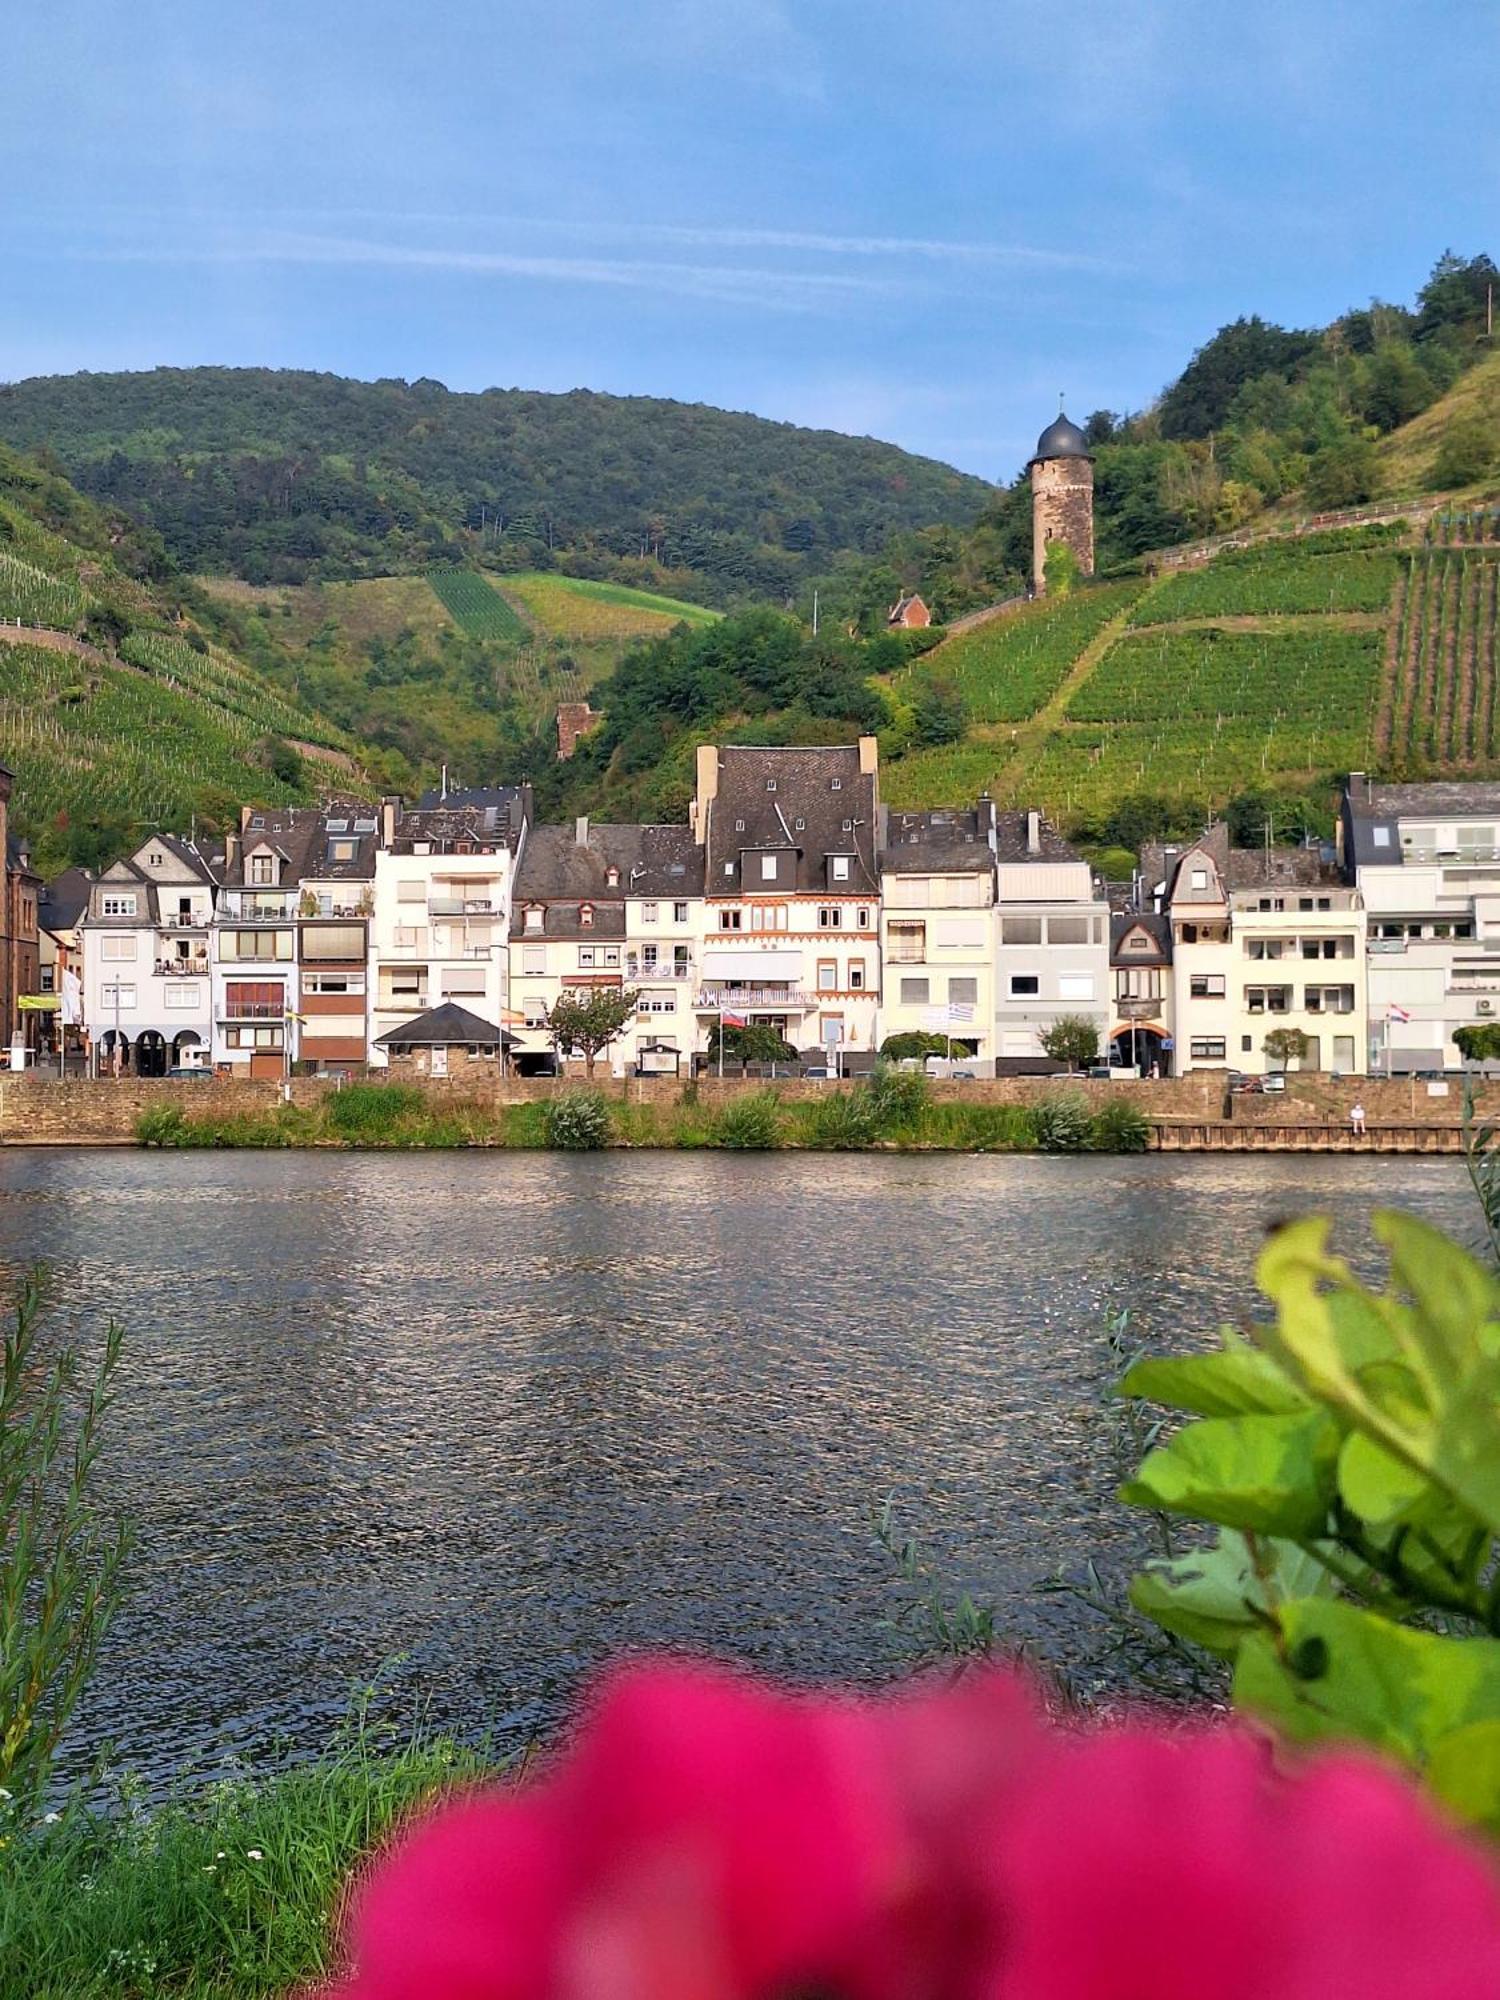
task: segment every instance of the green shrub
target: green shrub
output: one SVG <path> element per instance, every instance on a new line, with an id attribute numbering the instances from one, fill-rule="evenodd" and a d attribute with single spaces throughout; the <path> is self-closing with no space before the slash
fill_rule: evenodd
<path id="1" fill-rule="evenodd" d="M 330 1133 L 349 1144 L 362 1145 L 389 1143 L 424 1112 L 426 1101 L 422 1090 L 412 1085 L 369 1082 L 349 1084 L 329 1094 L 322 1102 L 323 1121 Z"/>
<path id="2" fill-rule="evenodd" d="M 1041 1150 L 1059 1153 L 1078 1153 L 1087 1149 L 1091 1140 L 1093 1124 L 1086 1099 L 1076 1091 L 1060 1091 L 1043 1096 L 1035 1111 L 1037 1137 Z"/>
<path id="3" fill-rule="evenodd" d="M 1092 1118 L 1089 1144 L 1093 1151 L 1117 1153 L 1143 1153 L 1148 1149 L 1150 1125 L 1139 1105 L 1128 1099 L 1120 1097 L 1108 1100 Z"/>
<path id="4" fill-rule="evenodd" d="M 1390 1254 L 1389 1289 L 1373 1293 L 1328 1248 L 1329 1220 L 1309 1217 L 1279 1229 L 1260 1254 L 1257 1281 L 1276 1311 L 1273 1324 L 1223 1330 L 1217 1351 L 1135 1362 L 1119 1389 L 1194 1419 L 1149 1453 L 1120 1497 L 1164 1516 L 1181 1515 L 1218 1531 L 1214 1542 L 1150 1563 L 1130 1586 L 1133 1605 L 1173 1635 L 1234 1662 L 1234 1700 L 1294 1740 L 1358 1738 L 1415 1766 L 1456 1814 L 1500 1833 L 1500 1368 L 1496 1342 L 1500 1294 L 1494 1275 L 1414 1215 L 1377 1212 L 1372 1231 Z"/>
<path id="5" fill-rule="evenodd" d="M 861 1085 L 846 1091 L 834 1090 L 816 1104 L 811 1121 L 811 1141 L 815 1146 L 831 1150 L 857 1149 L 870 1145 L 879 1135 L 878 1118 L 868 1086 Z"/>
<path id="6" fill-rule="evenodd" d="M 607 1146 L 611 1135 L 611 1123 L 608 1103 L 601 1092 L 585 1088 L 567 1090 L 547 1103 L 544 1116 L 545 1141 L 553 1149 L 576 1151 L 596 1150 Z"/>
<path id="7" fill-rule="evenodd" d="M 891 1063 L 907 1060 L 923 1060 L 930 1055 L 945 1057 L 952 1045 L 947 1035 L 922 1031 L 908 1031 L 885 1038 L 878 1053 Z"/>
<path id="8" fill-rule="evenodd" d="M 876 1124 L 882 1132 L 914 1128 L 920 1121 L 931 1096 L 926 1075 L 918 1071 L 904 1071 L 883 1060 L 877 1064 L 867 1087 L 870 1103 Z"/>
<path id="9" fill-rule="evenodd" d="M 148 1107 L 138 1115 L 135 1126 L 135 1134 L 138 1144 L 147 1147 L 179 1147 L 190 1143 L 185 1115 L 178 1105 L 159 1103 Z"/>
<path id="10" fill-rule="evenodd" d="M 32 1272 L 17 1298 L 13 1320 L 0 1350 L 0 1629 L 0 1808 L 13 1792 L 32 1801 L 46 1783 L 57 1743 L 90 1676 L 104 1632 L 120 1600 L 127 1541 L 123 1527 L 105 1520 L 92 1497 L 93 1474 L 123 1338 L 111 1323 L 101 1358 L 79 1408 L 79 1357 L 68 1348 L 40 1366 L 34 1353 L 43 1300 L 41 1272 Z"/>
<path id="11" fill-rule="evenodd" d="M 768 1089 L 741 1095 L 726 1106 L 716 1121 L 716 1139 L 721 1146 L 736 1150 L 771 1150 L 779 1145 L 780 1107 L 776 1094 Z"/>
<path id="12" fill-rule="evenodd" d="M 946 1101 L 931 1103 L 922 1120 L 922 1138 L 931 1145 L 976 1152 L 1034 1151 L 1039 1141 L 1036 1115 L 1031 1107 L 1020 1104 L 986 1104 Z"/>

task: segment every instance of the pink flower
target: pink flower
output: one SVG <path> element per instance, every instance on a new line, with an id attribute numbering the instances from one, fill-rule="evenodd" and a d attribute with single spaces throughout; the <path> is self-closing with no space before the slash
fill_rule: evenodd
<path id="1" fill-rule="evenodd" d="M 1013 1821 L 990 1851 L 992 1890 L 1005 1917 L 1007 1948 L 990 1969 L 988 2000 L 1373 2000 L 1465 2000 L 1500 1992 L 1500 1897 L 1491 1867 L 1439 1823 L 1412 1787 L 1370 1760 L 1343 1752 L 1309 1763 L 1298 1776 L 1278 1776 L 1266 1745 L 1234 1729 L 1180 1737 L 1134 1728 L 1068 1743 L 1013 1796 Z"/>
<path id="2" fill-rule="evenodd" d="M 1264 1745 L 1235 1730 L 1174 1737 L 1140 1727 L 1086 1737 L 1044 1731 L 1022 1681 L 1004 1673 L 975 1674 L 953 1687 L 864 1702 L 789 1697 L 720 1671 L 656 1664 L 612 1676 L 569 1747 L 539 1780 L 440 1812 L 376 1868 L 356 1902 L 352 1975 L 333 2000 L 783 2000 L 814 1993 L 844 2000 L 1315 2000 L 1448 2000 L 1500 1991 L 1500 1895 L 1486 1862 L 1440 1826 L 1412 1789 L 1371 1762 L 1337 1756 L 1280 1778 Z"/>

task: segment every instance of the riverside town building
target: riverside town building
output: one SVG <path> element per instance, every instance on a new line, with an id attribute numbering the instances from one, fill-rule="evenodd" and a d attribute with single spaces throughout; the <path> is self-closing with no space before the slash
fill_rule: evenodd
<path id="1" fill-rule="evenodd" d="M 940 1066 L 980 1076 L 1050 1070 L 1042 1039 L 1063 1016 L 1089 1021 L 1114 1072 L 1164 1076 L 1202 1069 L 1259 1078 L 1283 1068 L 1413 1076 L 1460 1066 L 1459 1030 L 1500 1019 L 1500 784 L 1379 785 L 1356 772 L 1345 786 L 1336 843 L 1235 849 L 1222 823 L 1176 845 L 1146 845 L 1131 882 L 1105 884 L 1038 811 L 1001 811 L 987 795 L 964 807 L 892 812 L 881 799 L 877 742 L 835 746 L 699 746 L 685 823 L 537 826 L 527 785 L 429 793 L 414 803 L 334 798 L 317 807 L 244 808 L 233 834 L 215 845 L 157 833 L 95 874 L 74 868 L 43 889 L 19 846 L 8 840 L 4 1014 L 15 1063 L 63 1041 L 97 1074 L 288 1073 L 548 1074 L 565 1065 L 548 1025 L 560 996 L 632 991 L 635 1009 L 600 1061 L 613 1074 L 692 1074 L 732 1028 L 772 1028 L 807 1067 L 866 1070 L 891 1036 L 924 1034 Z M 65 1030 L 55 1009 L 68 980 L 82 1021 Z"/>

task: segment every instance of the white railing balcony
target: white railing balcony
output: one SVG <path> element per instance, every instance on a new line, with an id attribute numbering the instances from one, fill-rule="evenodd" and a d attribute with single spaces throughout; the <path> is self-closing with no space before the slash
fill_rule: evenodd
<path id="1" fill-rule="evenodd" d="M 243 1021 L 282 1020 L 286 1011 L 284 1002 L 266 1002 L 246 1003 L 226 1000 L 221 1009 L 219 1018 L 228 1022 Z"/>
<path id="2" fill-rule="evenodd" d="M 701 1012 L 736 1011 L 747 1009 L 765 1011 L 808 1011 L 819 1004 L 815 995 L 786 986 L 727 987 L 707 986 L 698 992 L 694 1009 Z"/>
<path id="3" fill-rule="evenodd" d="M 160 977 L 203 977 L 209 975 L 210 963 L 206 957 L 187 960 L 173 958 L 155 961 L 154 974 Z"/>

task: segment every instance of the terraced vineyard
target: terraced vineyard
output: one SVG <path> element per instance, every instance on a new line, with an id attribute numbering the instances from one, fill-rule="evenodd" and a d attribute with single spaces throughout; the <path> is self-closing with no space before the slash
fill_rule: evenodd
<path id="1" fill-rule="evenodd" d="M 213 705 L 239 725 L 255 736 L 275 735 L 336 748 L 343 747 L 344 739 L 320 718 L 294 704 L 258 676 L 244 669 L 232 656 L 211 645 L 198 650 L 181 638 L 161 632 L 136 632 L 127 636 L 120 648 L 121 658 L 162 680 Z"/>
<path id="2" fill-rule="evenodd" d="M 1500 715 L 1497 711 L 1497 591 L 1500 587 L 1500 548 L 1473 551 L 1439 545 L 1433 552 L 1414 555 L 1407 564 L 1395 614 L 1390 670 L 1375 736 L 1383 767 L 1415 774 L 1500 764 Z"/>
<path id="3" fill-rule="evenodd" d="M 171 682 L 121 668 L 96 665 L 67 652 L 22 645 L 0 646 L 0 759 L 16 772 L 16 801 L 24 824 L 40 832 L 65 821 L 83 808 L 140 824 L 185 824 L 199 794 L 207 787 L 225 788 L 236 797 L 283 801 L 298 795 L 269 775 L 254 754 L 264 731 L 245 719 L 214 710 L 203 698 Z"/>
<path id="4" fill-rule="evenodd" d="M 1167 578 L 1134 609 L 1131 624 L 1150 625 L 1200 618 L 1348 613 L 1383 613 L 1389 605 L 1398 574 L 1399 558 L 1392 552 L 1323 554 L 1315 559 L 1252 562 L 1221 560 L 1201 569 L 1180 571 Z"/>
<path id="5" fill-rule="evenodd" d="M 476 571 L 458 568 L 441 568 L 427 572 L 427 580 L 434 593 L 461 629 L 474 638 L 517 645 L 525 644 L 531 637 L 530 629 L 514 608 L 484 576 Z"/>
<path id="6" fill-rule="evenodd" d="M 71 579 L 54 576 L 0 549 L 0 619 L 27 625 L 70 630 L 82 620 L 88 604 L 84 593 Z"/>
<path id="7" fill-rule="evenodd" d="M 502 588 L 521 605 L 538 628 L 553 637 L 585 644 L 655 636 L 679 622 L 700 625 L 712 623 L 721 615 L 703 607 L 624 586 L 541 572 L 527 572 L 505 577 Z"/>
<path id="8" fill-rule="evenodd" d="M 964 633 L 941 647 L 941 674 L 959 689 L 968 716 L 976 723 L 1019 721 L 1034 714 L 1057 689 L 1075 660 L 1106 623 L 1139 597 L 1146 586 L 1135 580 L 1080 591 L 1057 604 L 1042 600 Z"/>

